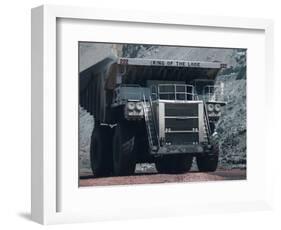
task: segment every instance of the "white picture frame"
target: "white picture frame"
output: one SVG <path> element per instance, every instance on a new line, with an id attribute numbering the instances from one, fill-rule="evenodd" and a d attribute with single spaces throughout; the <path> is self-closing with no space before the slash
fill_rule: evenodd
<path id="1" fill-rule="evenodd" d="M 273 74 L 273 25 L 272 20 L 223 17 L 197 16 L 166 14 L 146 12 L 133 12 L 63 6 L 45 5 L 32 9 L 32 166 L 31 211 L 33 220 L 42 224 L 51 224 L 101 220 L 186 215 L 190 213 L 228 212 L 271 209 L 272 205 L 272 189 L 273 181 L 272 177 L 270 143 L 271 128 L 267 125 L 262 128 L 264 141 L 261 147 L 256 149 L 251 143 L 262 139 L 253 130 L 260 117 L 266 119 L 269 125 L 269 113 L 273 110 L 272 93 L 271 89 L 274 83 Z M 65 155 L 57 155 L 61 145 L 59 137 L 59 113 L 76 113 L 68 122 L 74 126 L 69 131 L 77 138 L 77 124 L 77 111 L 75 105 L 67 108 L 57 102 L 62 89 L 56 76 L 60 74 L 66 63 L 60 60 L 60 55 L 64 57 L 65 53 L 58 54 L 59 42 L 58 33 L 67 33 L 72 30 L 72 26 L 76 21 L 75 29 L 79 29 L 86 40 L 91 37 L 88 30 L 92 23 L 98 22 L 113 29 L 120 24 L 142 30 L 146 26 L 153 30 L 159 28 L 166 34 L 170 29 L 184 31 L 189 29 L 191 34 L 211 30 L 215 32 L 209 36 L 217 39 L 209 42 L 196 40 L 198 35 L 194 36 L 194 40 L 184 44 L 179 39 L 173 42 L 171 37 L 158 43 L 170 45 L 193 45 L 219 47 L 223 44 L 222 38 L 215 33 L 237 31 L 243 34 L 253 34 L 245 40 L 256 45 L 260 44 L 260 57 L 249 56 L 248 84 L 249 96 L 248 100 L 249 122 L 248 133 L 249 155 L 248 164 L 247 181 L 235 182 L 179 184 L 124 186 L 118 186 L 106 188 L 101 187 L 93 189 L 79 188 L 76 179 L 72 180 L 77 173 L 77 159 L 70 157 L 69 161 L 65 161 Z M 151 205 L 148 211 L 143 205 L 143 200 L 138 198 L 139 201 L 133 202 L 136 196 L 142 194 L 159 194 L 155 196 L 145 198 Z M 212 196 L 198 199 L 180 201 L 189 192 L 189 198 L 204 191 L 209 191 Z M 259 106 L 253 102 L 256 95 L 262 95 L 264 99 L 259 102 L 267 108 L 254 118 L 253 114 L 259 110 Z M 107 33 L 99 37 L 99 41 L 110 42 L 125 42 L 124 36 L 106 39 Z M 155 45 L 158 37 L 142 38 L 141 33 L 136 33 L 139 35 L 137 41 L 150 42 Z M 266 173 L 259 178 L 258 167 L 262 162 L 262 153 L 266 163 L 263 169 Z M 230 198 L 222 194 L 237 188 L 238 197 Z M 63 84 L 63 92 L 70 91 L 76 87 L 75 83 Z M 94 201 L 80 200 L 79 196 L 90 197 L 92 193 L 94 197 L 100 196 Z M 232 37 L 236 44 L 243 43 L 238 35 Z M 253 151 L 258 151 L 255 163 L 251 156 Z M 256 89 L 252 88 L 254 73 L 257 77 L 255 84 Z M 66 46 L 71 49 L 64 51 L 71 57 L 73 48 Z M 134 41 L 128 29 L 128 42 Z M 259 62 L 258 70 L 250 67 Z M 63 20 L 67 20 L 67 27 L 60 24 Z M 224 47 L 231 47 L 234 43 L 225 43 Z M 73 98 L 77 104 L 78 96 L 74 94 Z M 170 199 L 172 193 L 176 193 L 176 198 Z M 114 198 L 114 194 L 119 195 L 118 202 Z M 256 44 L 254 39 L 254 34 L 258 34 Z M 72 145 L 77 153 L 77 144 Z M 78 24 L 88 22 L 85 27 Z M 245 191 L 245 198 L 240 191 Z M 73 73 L 72 68 L 70 74 L 77 74 L 78 72 Z M 254 46 L 248 49 L 253 50 Z M 72 187 L 76 184 L 77 188 Z"/>

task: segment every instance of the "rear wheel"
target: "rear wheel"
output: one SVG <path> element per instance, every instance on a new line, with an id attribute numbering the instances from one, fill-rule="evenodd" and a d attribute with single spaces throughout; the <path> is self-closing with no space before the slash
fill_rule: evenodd
<path id="1" fill-rule="evenodd" d="M 112 147 L 111 144 L 112 134 L 112 130 L 110 127 L 106 126 L 102 126 L 98 125 L 94 129 L 92 133 L 91 141 L 90 152 L 91 167 L 94 175 L 98 177 L 110 175 L 112 173 L 113 165 Z"/>
<path id="2" fill-rule="evenodd" d="M 157 171 L 160 173 L 181 173 L 188 172 L 190 169 L 192 165 L 193 158 L 192 156 L 180 155 L 175 156 L 171 155 L 172 156 L 164 156 L 156 161 L 155 163 Z"/>
<path id="3" fill-rule="evenodd" d="M 216 171 L 218 164 L 219 152 L 219 148 L 217 144 L 212 147 L 211 155 L 201 156 L 196 157 L 196 160 L 199 171 L 204 172 L 211 172 Z"/>
<path id="4" fill-rule="evenodd" d="M 113 164 L 114 174 L 117 175 L 128 175 L 133 174 L 135 170 L 136 160 L 136 156 L 134 148 L 135 140 L 133 126 L 127 122 L 119 122 L 115 128 L 115 132 L 113 138 Z"/>

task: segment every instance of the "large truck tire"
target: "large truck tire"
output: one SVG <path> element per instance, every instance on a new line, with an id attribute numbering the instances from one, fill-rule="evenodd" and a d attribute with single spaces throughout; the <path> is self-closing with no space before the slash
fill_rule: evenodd
<path id="1" fill-rule="evenodd" d="M 111 143 L 112 137 L 112 129 L 108 126 L 103 126 L 97 125 L 93 130 L 91 139 L 90 152 L 91 167 L 93 172 L 94 176 L 99 177 L 103 176 L 107 176 L 111 174 L 113 170 L 113 164 L 112 147 Z"/>
<path id="2" fill-rule="evenodd" d="M 184 173 L 189 171 L 192 165 L 193 159 L 193 157 L 192 156 L 182 155 L 171 155 L 167 156 L 164 156 L 156 160 L 155 164 L 156 168 L 159 173 L 168 173 L 172 174 L 179 173 Z"/>
<path id="3" fill-rule="evenodd" d="M 219 146 L 216 144 L 214 145 L 213 146 L 210 154 L 204 156 L 200 156 L 196 157 L 197 167 L 198 165 L 198 170 L 201 172 L 212 172 L 216 171 L 218 165 L 219 153 Z"/>
<path id="4" fill-rule="evenodd" d="M 127 122 L 119 122 L 115 128 L 115 130 L 113 138 L 113 170 L 115 175 L 121 176 L 133 174 L 135 170 L 136 160 L 136 156 L 134 147 L 135 141 L 134 131 L 132 125 L 131 125 Z"/>

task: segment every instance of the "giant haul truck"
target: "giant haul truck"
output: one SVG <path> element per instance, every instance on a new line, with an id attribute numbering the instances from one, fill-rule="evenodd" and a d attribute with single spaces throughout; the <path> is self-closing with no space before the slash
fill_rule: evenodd
<path id="1" fill-rule="evenodd" d="M 80 106 L 87 110 L 94 118 L 94 127 L 91 137 L 90 155 L 92 171 L 95 176 L 118 175 L 129 175 L 134 173 L 136 163 L 154 163 L 159 173 L 181 173 L 189 171 L 195 156 L 199 171 L 215 171 L 218 165 L 219 149 L 216 140 L 215 124 L 221 115 L 222 108 L 226 103 L 223 99 L 223 85 L 215 84 L 215 79 L 221 68 L 226 68 L 226 64 L 217 62 L 205 62 L 178 60 L 131 58 L 122 58 L 108 57 L 103 60 L 81 72 L 79 78 L 79 98 Z"/>

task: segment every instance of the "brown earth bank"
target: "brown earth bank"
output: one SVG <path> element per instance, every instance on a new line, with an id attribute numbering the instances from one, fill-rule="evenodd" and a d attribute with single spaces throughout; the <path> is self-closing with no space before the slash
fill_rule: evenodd
<path id="1" fill-rule="evenodd" d="M 246 179 L 246 170 L 236 169 L 232 169 L 230 170 L 218 170 L 214 172 L 210 172 L 206 173 L 196 171 L 192 171 L 182 174 L 168 174 L 148 173 L 144 173 L 138 172 L 133 175 L 129 176 L 108 177 L 100 178 L 96 178 L 88 173 L 80 176 L 79 187 L 91 186 L 95 186 L 118 185 L 143 184 L 166 183 L 191 182 L 210 181 L 233 180 L 242 180 Z"/>

